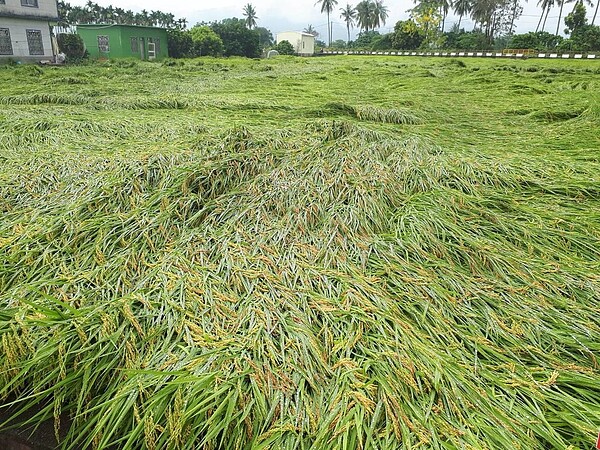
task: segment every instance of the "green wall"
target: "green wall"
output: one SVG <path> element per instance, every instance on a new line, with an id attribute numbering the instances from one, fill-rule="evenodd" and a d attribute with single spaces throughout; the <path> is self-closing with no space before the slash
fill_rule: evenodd
<path id="1" fill-rule="evenodd" d="M 79 25 L 76 32 L 81 36 L 88 51 L 91 58 L 136 58 L 145 60 L 149 59 L 149 43 L 154 43 L 156 48 L 156 59 L 160 59 L 168 57 L 168 52 L 167 33 L 165 29 L 150 27 L 123 25 Z M 99 35 L 102 44 L 108 42 L 108 48 L 100 48 L 99 43 Z"/>

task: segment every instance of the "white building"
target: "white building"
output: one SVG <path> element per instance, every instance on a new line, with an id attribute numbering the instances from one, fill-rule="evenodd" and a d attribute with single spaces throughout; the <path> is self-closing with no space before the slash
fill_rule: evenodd
<path id="1" fill-rule="evenodd" d="M 302 32 L 295 32 L 286 32 L 278 33 L 276 39 L 277 44 L 285 40 L 289 42 L 295 49 L 296 53 L 302 56 L 310 56 L 314 54 L 315 46 L 315 37 L 314 35 Z"/>
<path id="2" fill-rule="evenodd" d="M 0 61 L 10 58 L 22 61 L 32 61 L 51 60 L 54 55 L 50 27 L 50 23 L 58 20 L 57 0 L 0 0 Z"/>

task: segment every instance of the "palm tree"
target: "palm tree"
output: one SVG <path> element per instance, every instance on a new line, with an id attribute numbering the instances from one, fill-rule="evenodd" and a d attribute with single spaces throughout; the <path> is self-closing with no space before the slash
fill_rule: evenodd
<path id="1" fill-rule="evenodd" d="M 148 19 L 150 26 L 158 26 L 158 23 L 161 17 L 161 13 L 158 11 L 156 11 L 152 10 L 148 15 Z"/>
<path id="2" fill-rule="evenodd" d="M 356 18 L 357 13 L 355 9 L 349 4 L 347 4 L 346 8 L 340 8 L 341 13 L 341 17 L 345 22 L 347 26 L 348 38 L 347 42 L 350 43 L 350 30 L 353 25 Z"/>
<path id="3" fill-rule="evenodd" d="M 311 23 L 302 31 L 305 33 L 315 36 L 315 38 L 319 36 L 319 34 L 314 28 Z"/>
<path id="4" fill-rule="evenodd" d="M 540 19 L 536 28 L 536 32 L 538 32 L 543 19 L 545 14 L 547 18 L 547 16 L 549 11 L 552 7 L 554 4 L 554 0 L 539 0 L 537 5 L 541 7 L 542 7 L 542 13 L 540 17 Z M 544 21 L 544 28 L 545 26 L 545 19 Z M 542 26 L 542 30 L 543 32 L 543 28 Z"/>
<path id="5" fill-rule="evenodd" d="M 509 35 L 512 35 L 516 18 L 517 18 L 517 14 L 521 15 L 519 14 L 522 12 L 522 8 L 520 12 L 519 13 L 518 9 L 520 6 L 520 0 L 511 0 L 513 3 L 513 7 L 511 17 L 511 21 L 509 29 Z M 525 0 L 526 3 L 529 0 Z"/>
<path id="6" fill-rule="evenodd" d="M 556 0 L 548 0 L 549 5 L 546 11 L 546 12 L 542 26 L 541 32 L 542 30 L 542 33 L 545 29 L 545 27 L 550 10 L 553 8 Z"/>
<path id="7" fill-rule="evenodd" d="M 375 5 L 373 1 L 369 0 L 364 0 L 357 4 L 356 8 L 357 14 L 357 23 L 360 29 L 365 31 L 369 31 L 373 28 L 374 30 L 374 11 Z"/>
<path id="8" fill-rule="evenodd" d="M 470 14 L 472 10 L 472 0 L 455 0 L 452 6 L 454 10 L 459 16 L 458 28 L 460 31 L 460 26 L 463 16 Z"/>
<path id="9" fill-rule="evenodd" d="M 321 4 L 321 13 L 327 12 L 328 30 L 329 46 L 331 46 L 332 36 L 331 23 L 330 19 L 330 15 L 334 8 L 337 4 L 337 0 L 318 0 L 314 5 Z"/>
<path id="10" fill-rule="evenodd" d="M 256 26 L 257 22 L 256 21 L 258 18 L 256 14 L 256 10 L 252 4 L 249 3 L 244 6 L 243 11 L 243 15 L 245 16 L 245 20 L 246 26 L 250 29 L 251 29 Z"/>
<path id="11" fill-rule="evenodd" d="M 564 5 L 567 0 L 556 0 L 560 7 L 558 21 L 555 35 L 558 36 L 560 27 L 563 10 Z"/>
<path id="12" fill-rule="evenodd" d="M 445 21 L 450 8 L 452 6 L 451 1 L 452 0 L 439 0 L 440 10 L 442 14 L 442 18 L 441 31 L 443 34 L 445 26 Z"/>
<path id="13" fill-rule="evenodd" d="M 388 17 L 388 11 L 389 11 L 387 6 L 383 5 L 383 0 L 375 0 L 373 10 L 373 20 L 372 27 L 373 29 L 378 28 L 382 26 L 385 26 L 386 20 Z M 443 0 L 446 1 L 448 0 Z"/>
<path id="14" fill-rule="evenodd" d="M 481 30 L 485 32 L 486 39 L 491 43 L 497 25 L 496 12 L 498 5 L 495 0 L 478 0 L 473 3 L 471 14 L 474 20 L 481 25 Z"/>
<path id="15" fill-rule="evenodd" d="M 68 22 L 68 18 L 72 10 L 71 5 L 62 1 L 58 1 L 57 3 L 58 13 L 59 18 L 61 22 Z"/>

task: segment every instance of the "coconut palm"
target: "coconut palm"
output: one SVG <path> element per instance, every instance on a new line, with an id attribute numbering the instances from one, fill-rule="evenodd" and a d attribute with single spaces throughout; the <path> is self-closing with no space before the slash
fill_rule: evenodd
<path id="1" fill-rule="evenodd" d="M 383 5 L 383 0 L 375 0 L 373 10 L 373 29 L 378 28 L 385 25 L 388 15 L 389 10 L 387 6 Z M 446 1 L 448 0 L 443 0 Z"/>
<path id="2" fill-rule="evenodd" d="M 441 31 L 443 34 L 445 26 L 445 21 L 448 13 L 452 5 L 452 4 L 451 0 L 439 0 L 439 6 L 442 17 Z"/>
<path id="3" fill-rule="evenodd" d="M 553 6 L 554 4 L 554 0 L 539 0 L 537 5 L 541 7 L 542 7 L 542 13 L 540 17 L 540 19 L 536 28 L 536 32 L 538 32 L 542 23 L 543 18 L 544 19 L 544 14 L 547 17 L 550 10 Z M 544 20 L 544 26 L 542 28 L 542 32 L 544 28 L 546 20 Z"/>
<path id="4" fill-rule="evenodd" d="M 493 37 L 497 23 L 495 19 L 498 4 L 496 0 L 478 0 L 474 1 L 471 13 L 472 18 L 481 25 L 481 29 L 490 43 Z"/>
<path id="5" fill-rule="evenodd" d="M 330 19 L 330 15 L 334 8 L 337 4 L 337 0 L 318 0 L 314 5 L 321 4 L 321 13 L 327 13 L 328 29 L 329 46 L 331 46 L 332 36 L 331 23 Z"/>
<path id="6" fill-rule="evenodd" d="M 565 4 L 567 0 L 556 0 L 560 7 L 559 14 L 556 31 L 556 36 L 558 36 L 560 27 L 563 10 L 564 4 Z"/>
<path id="7" fill-rule="evenodd" d="M 245 16 L 245 20 L 246 26 L 250 29 L 254 28 L 257 24 L 256 21 L 258 18 L 256 14 L 256 10 L 252 4 L 249 3 L 244 6 L 243 11 L 243 15 Z"/>
<path id="8" fill-rule="evenodd" d="M 302 31 L 305 33 L 315 36 L 315 38 L 319 36 L 319 34 L 314 28 L 311 23 Z"/>
<path id="9" fill-rule="evenodd" d="M 354 7 L 349 4 L 344 8 L 340 8 L 341 13 L 341 17 L 347 25 L 348 38 L 347 42 L 350 43 L 350 30 L 354 25 L 354 20 L 356 19 L 357 13 Z"/>
<path id="10" fill-rule="evenodd" d="M 518 10 L 520 6 L 520 0 L 511 0 L 513 3 L 513 5 L 511 17 L 511 21 L 509 29 L 509 35 L 512 35 L 515 23 L 516 17 L 517 19 L 517 14 L 520 14 Z M 525 0 L 526 3 L 529 0 Z M 522 8 L 521 11 L 522 13 Z"/>
<path id="11" fill-rule="evenodd" d="M 473 5 L 471 0 L 455 0 L 452 6 L 455 12 L 455 13 L 459 15 L 458 28 L 460 31 L 460 26 L 463 16 L 468 15 L 471 13 Z"/>
<path id="12" fill-rule="evenodd" d="M 369 0 L 364 0 L 357 4 L 356 8 L 357 14 L 357 23 L 360 29 L 365 31 L 369 31 L 373 28 L 374 20 L 374 11 L 375 5 L 373 1 Z"/>

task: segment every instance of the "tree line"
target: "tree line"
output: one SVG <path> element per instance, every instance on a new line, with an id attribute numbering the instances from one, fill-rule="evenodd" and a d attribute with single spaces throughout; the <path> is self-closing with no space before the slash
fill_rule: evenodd
<path id="1" fill-rule="evenodd" d="M 520 0 L 416 0 L 413 8 L 409 10 L 410 16 L 407 20 L 396 23 L 393 34 L 381 35 L 374 30 L 385 25 L 389 10 L 382 0 L 364 0 L 353 6 L 349 3 L 339 9 L 340 17 L 345 22 L 347 30 L 347 42 L 336 41 L 332 44 L 337 47 L 352 46 L 356 48 L 375 47 L 374 49 L 412 49 L 421 48 L 428 49 L 441 48 L 490 49 L 494 46 L 545 50 L 558 49 L 578 51 L 600 50 L 600 28 L 594 25 L 600 0 L 596 1 L 594 13 L 591 23 L 587 23 L 585 5 L 594 6 L 593 0 L 539 0 L 538 5 L 543 8 L 536 32 L 523 35 L 514 35 L 517 20 L 521 17 L 523 10 Z M 317 0 L 322 12 L 327 14 L 329 46 L 332 46 L 331 35 L 331 15 L 338 4 L 337 0 Z M 545 31 L 545 24 L 549 11 L 554 7 L 559 7 L 559 20 L 555 33 L 551 34 Z M 446 20 L 451 11 L 460 18 L 450 31 L 445 31 Z M 474 22 L 473 31 L 465 31 L 461 26 L 464 17 L 470 18 Z M 563 14 L 565 4 L 575 2 L 574 10 L 565 18 Z M 560 35 L 561 18 L 565 19 L 565 33 L 571 36 L 564 40 Z M 360 31 L 358 38 L 351 43 L 350 32 L 356 26 Z M 315 32 L 311 29 L 305 29 L 306 32 Z"/>
<path id="2" fill-rule="evenodd" d="M 118 24 L 161 27 L 169 29 L 185 29 L 187 26 L 187 19 L 183 18 L 176 18 L 173 14 L 160 11 L 151 11 L 143 10 L 136 12 L 117 7 L 111 5 L 104 7 L 89 0 L 84 6 L 72 6 L 69 2 L 58 1 L 58 11 L 61 24 Z"/>
<path id="3" fill-rule="evenodd" d="M 377 50 L 392 49 L 448 49 L 482 50 L 496 48 L 531 48 L 541 51 L 554 50 L 583 51 L 600 50 L 600 27 L 594 26 L 600 1 L 597 1 L 591 23 L 587 22 L 585 5 L 594 6 L 591 0 L 537 0 L 542 11 L 536 31 L 520 35 L 514 35 L 515 24 L 523 10 L 519 0 L 416 0 L 407 20 L 396 22 L 393 33 L 381 34 L 375 31 L 385 25 L 389 15 L 389 9 L 382 0 L 362 0 L 354 6 L 349 3 L 339 9 L 339 13 L 347 28 L 347 41 L 332 41 L 331 18 L 338 4 L 338 0 L 317 0 L 316 4 L 327 17 L 327 33 L 328 43 L 317 41 L 321 46 L 348 47 Z M 188 30 L 186 18 L 177 18 L 172 14 L 159 11 L 145 11 L 135 12 L 112 6 L 103 7 L 89 0 L 85 6 L 71 6 L 68 2 L 58 1 L 60 23 L 69 24 L 87 23 L 100 24 L 108 23 L 163 27 L 169 31 L 169 54 L 174 57 L 221 56 L 236 56 L 257 57 L 265 50 L 274 46 L 272 33 L 266 28 L 257 26 L 258 17 L 256 9 L 250 2 L 242 8 L 242 19 L 232 18 L 208 23 L 202 22 Z M 563 18 L 564 4 L 575 1 L 573 11 L 564 17 L 566 40 L 560 36 L 560 22 L 554 34 L 544 31 L 549 11 L 554 7 L 559 7 L 559 17 Z M 460 19 L 449 31 L 445 31 L 446 20 L 451 10 Z M 472 18 L 474 25 L 470 32 L 460 27 L 464 17 Z M 351 41 L 351 30 L 356 27 L 360 32 L 355 41 Z M 304 31 L 319 36 L 310 24 Z M 286 46 L 278 48 L 282 53 L 289 53 L 290 49 Z"/>

